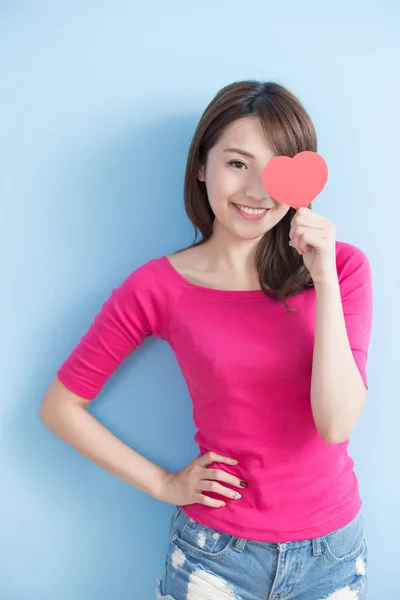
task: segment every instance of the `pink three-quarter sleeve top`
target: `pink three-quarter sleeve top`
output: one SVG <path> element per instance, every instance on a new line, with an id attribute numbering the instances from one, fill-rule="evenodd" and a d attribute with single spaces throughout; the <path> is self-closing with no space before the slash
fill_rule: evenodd
<path id="1" fill-rule="evenodd" d="M 334 445 L 326 443 L 317 432 L 311 409 L 310 394 L 316 308 L 316 290 L 308 289 L 287 301 L 296 310 L 292 313 L 279 301 L 267 297 L 261 290 L 239 291 L 220 290 L 198 286 L 186 280 L 172 265 L 165 255 L 151 260 L 136 269 L 111 293 L 89 328 L 56 373 L 59 379 L 72 392 L 93 401 L 123 360 L 149 336 L 156 336 L 168 342 L 180 366 L 192 402 L 199 456 L 211 450 L 239 460 L 237 467 L 214 462 L 210 467 L 224 469 L 249 483 L 238 502 L 206 491 L 210 497 L 226 500 L 226 506 L 218 509 L 197 503 L 184 506 L 183 510 L 192 518 L 208 526 L 236 536 L 261 541 L 280 542 L 301 540 L 325 535 L 349 523 L 357 514 L 362 505 L 353 461 L 348 453 L 348 441 Z M 367 387 L 366 367 L 372 320 L 371 272 L 368 260 L 359 248 L 343 242 L 336 242 L 336 261 L 347 332 L 355 362 Z"/>

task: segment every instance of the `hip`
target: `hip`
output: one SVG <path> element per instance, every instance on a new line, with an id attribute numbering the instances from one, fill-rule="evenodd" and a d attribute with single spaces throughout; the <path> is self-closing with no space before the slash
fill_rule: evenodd
<path id="1" fill-rule="evenodd" d="M 347 524 L 323 536 L 290 542 L 263 542 L 233 535 L 201 523 L 190 517 L 179 506 L 175 509 L 172 521 L 169 544 L 163 576 L 158 582 L 157 593 L 158 600 L 179 600 L 208 597 L 238 600 L 260 600 L 266 597 L 291 599 L 316 600 L 342 589 L 352 591 L 359 600 L 366 599 L 367 581 L 366 569 L 367 563 L 367 544 L 364 533 L 364 524 L 361 511 Z"/>

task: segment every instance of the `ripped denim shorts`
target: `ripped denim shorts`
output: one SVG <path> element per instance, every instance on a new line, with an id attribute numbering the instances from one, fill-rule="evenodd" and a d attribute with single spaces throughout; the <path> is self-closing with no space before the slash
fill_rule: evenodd
<path id="1" fill-rule="evenodd" d="M 157 582 L 156 600 L 326 600 L 340 598 L 351 600 L 365 600 L 367 592 L 367 545 L 364 535 L 364 524 L 361 512 L 348 524 L 327 535 L 309 540 L 281 543 L 253 541 L 233 536 L 201 524 L 188 517 L 181 507 L 176 506 L 173 517 L 170 540 L 162 579 Z"/>

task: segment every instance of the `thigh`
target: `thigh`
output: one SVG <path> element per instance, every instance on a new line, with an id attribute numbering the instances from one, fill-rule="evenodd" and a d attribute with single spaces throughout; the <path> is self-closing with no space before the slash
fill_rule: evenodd
<path id="1" fill-rule="evenodd" d="M 265 600 L 268 594 L 268 588 L 272 585 L 274 569 L 274 553 L 268 557 L 265 550 L 258 555 L 248 547 L 247 541 L 200 524 L 187 516 L 180 507 L 176 508 L 163 577 L 158 586 L 158 600 L 190 600 L 212 598 L 216 600 Z M 272 561 L 270 571 L 266 565 L 268 560 Z"/>

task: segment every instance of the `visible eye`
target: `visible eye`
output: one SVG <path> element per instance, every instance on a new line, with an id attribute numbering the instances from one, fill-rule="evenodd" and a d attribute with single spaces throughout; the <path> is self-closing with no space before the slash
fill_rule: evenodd
<path id="1" fill-rule="evenodd" d="M 233 161 L 229 161 L 228 164 L 233 166 L 233 165 L 237 164 L 236 165 L 240 164 L 238 165 L 243 165 L 247 170 L 247 166 L 242 161 L 238 160 L 231 160 Z"/>

